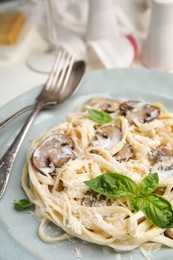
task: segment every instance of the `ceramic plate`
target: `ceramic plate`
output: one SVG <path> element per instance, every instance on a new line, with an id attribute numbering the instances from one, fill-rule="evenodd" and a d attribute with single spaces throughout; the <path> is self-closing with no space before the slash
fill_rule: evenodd
<path id="1" fill-rule="evenodd" d="M 73 239 L 69 241 L 64 241 L 57 244 L 47 244 L 43 242 L 38 238 L 37 233 L 39 222 L 34 217 L 31 211 L 18 212 L 13 209 L 13 200 L 23 199 L 25 195 L 20 185 L 21 174 L 27 151 L 32 139 L 56 125 L 64 121 L 66 116 L 69 112 L 73 111 L 85 100 L 90 97 L 99 96 L 113 97 L 120 100 L 133 99 L 142 99 L 148 102 L 162 102 L 169 110 L 173 112 L 173 76 L 170 74 L 151 71 L 143 69 L 119 69 L 117 70 L 101 70 L 89 72 L 86 74 L 77 93 L 67 101 L 53 109 L 40 112 L 33 124 L 23 143 L 16 160 L 13 169 L 7 189 L 3 197 L 0 201 L 0 259 L 5 260 L 18 259 L 33 260 L 37 259 L 72 260 L 81 257 L 82 260 L 102 260 L 106 258 L 107 260 L 132 259 L 136 260 L 144 259 L 143 255 L 138 250 L 121 254 L 104 246 L 100 246 L 84 242 L 77 239 Z M 0 109 L 0 121 L 27 104 L 34 104 L 34 99 L 41 88 L 41 86 L 31 91 L 24 94 L 6 105 Z M 22 124 L 27 116 L 27 114 L 25 114 L 0 132 L 0 155 L 1 157 L 11 143 Z M 166 248 L 151 253 L 152 259 L 171 259 L 173 250 Z"/>

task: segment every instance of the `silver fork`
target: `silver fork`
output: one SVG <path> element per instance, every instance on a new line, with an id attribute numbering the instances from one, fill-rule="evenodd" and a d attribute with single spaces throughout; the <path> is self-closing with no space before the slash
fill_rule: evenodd
<path id="1" fill-rule="evenodd" d="M 70 76 L 74 62 L 74 55 L 68 54 L 64 51 L 60 51 L 55 61 L 46 83 L 44 87 L 37 98 L 36 104 L 34 110 L 28 118 L 20 131 L 17 136 L 0 161 L 0 198 L 2 197 L 5 191 L 10 175 L 16 157 L 23 140 L 36 116 L 39 112 L 41 110 L 46 106 L 52 106 L 57 104 L 57 98 L 64 90 L 70 77 Z"/>

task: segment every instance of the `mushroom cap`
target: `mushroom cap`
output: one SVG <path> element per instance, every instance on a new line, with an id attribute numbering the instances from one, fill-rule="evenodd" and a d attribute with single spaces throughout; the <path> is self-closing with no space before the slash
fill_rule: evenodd
<path id="1" fill-rule="evenodd" d="M 98 141 L 101 140 L 101 141 L 105 147 L 106 148 L 111 148 L 115 146 L 121 141 L 122 137 L 122 133 L 120 128 L 114 125 L 107 125 L 99 128 L 96 133 L 96 137 Z"/>
<path id="2" fill-rule="evenodd" d="M 166 231 L 164 233 L 166 236 L 172 239 L 173 239 L 173 228 L 168 228 L 170 229 L 166 229 Z"/>
<path id="3" fill-rule="evenodd" d="M 58 133 L 60 134 L 55 134 L 50 136 L 43 141 L 35 150 L 32 155 L 32 163 L 36 170 L 44 174 L 54 172 L 55 168 L 55 167 L 59 168 L 63 166 L 70 158 L 74 159 L 74 154 L 73 150 L 74 146 L 73 140 L 68 136 L 65 134 Z"/>
<path id="4" fill-rule="evenodd" d="M 132 146 L 128 144 L 125 144 L 123 148 L 117 153 L 114 155 L 114 157 L 117 161 L 121 162 L 123 161 L 127 161 L 133 157 L 133 153 Z"/>
<path id="5" fill-rule="evenodd" d="M 82 205 L 86 207 L 91 207 L 106 206 L 106 204 L 109 202 L 105 199 L 107 198 L 103 195 L 99 195 L 98 197 L 98 193 L 91 190 L 88 190 L 85 194 L 81 202 Z"/>
<path id="6" fill-rule="evenodd" d="M 159 116 L 160 112 L 160 110 L 159 108 L 145 103 L 141 101 L 129 100 L 131 101 L 127 101 L 120 104 L 120 110 L 122 114 L 123 115 L 127 118 L 130 124 L 131 124 L 136 120 L 142 123 L 149 122 L 155 119 Z"/>
<path id="7" fill-rule="evenodd" d="M 159 176 L 159 179 L 162 181 L 169 180 L 167 179 L 173 178 L 173 151 L 170 149 L 166 147 L 162 146 L 160 146 L 150 152 L 149 157 L 153 166 L 151 168 L 151 172 L 157 172 Z"/>
<path id="8" fill-rule="evenodd" d="M 164 146 L 160 146 L 156 148 L 151 151 L 149 155 L 150 160 L 151 160 L 154 164 L 157 163 L 161 161 L 165 161 L 166 160 L 171 158 L 169 157 L 173 157 L 173 151 L 169 148 Z"/>
<path id="9" fill-rule="evenodd" d="M 88 104 L 86 104 L 94 108 L 95 109 L 101 110 L 108 113 L 112 113 L 118 110 L 119 108 L 119 104 L 120 104 L 117 100 L 109 98 L 94 98 L 90 100 L 89 100 Z"/>

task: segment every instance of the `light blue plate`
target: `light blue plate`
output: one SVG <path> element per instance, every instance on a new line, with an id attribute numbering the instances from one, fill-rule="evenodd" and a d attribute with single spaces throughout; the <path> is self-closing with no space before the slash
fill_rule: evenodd
<path id="1" fill-rule="evenodd" d="M 76 94 L 67 101 L 53 109 L 42 111 L 38 116 L 32 126 L 23 144 L 17 157 L 7 189 L 3 197 L 0 201 L 0 260 L 31 260 L 39 259 L 62 260 L 72 260 L 77 258 L 74 253 L 75 247 L 81 251 L 81 260 L 101 260 L 105 259 L 110 260 L 127 259 L 136 260 L 145 259 L 139 251 L 128 252 L 123 254 L 117 253 L 109 248 L 86 243 L 76 239 L 72 241 L 64 241 L 58 244 L 47 244 L 41 241 L 37 235 L 37 231 L 39 223 L 30 212 L 16 212 L 13 207 L 13 200 L 16 199 L 18 200 L 26 197 L 20 185 L 21 174 L 28 148 L 32 139 L 56 125 L 64 121 L 66 116 L 69 112 L 73 111 L 86 99 L 93 96 L 104 96 L 116 98 L 121 100 L 132 99 L 143 99 L 148 102 L 162 102 L 169 110 L 173 112 L 173 75 L 165 73 L 161 73 L 142 69 L 117 69 L 115 70 L 103 70 L 93 71 L 86 74 L 79 90 Z M 17 98 L 0 109 L 0 121 L 4 119 L 12 113 L 26 105 L 34 103 L 34 99 L 42 87 L 37 88 Z M 27 116 L 26 113 L 10 125 L 0 132 L 0 155 L 1 157 L 11 143 Z M 164 248 L 160 250 L 152 253 L 152 259 L 167 260 L 172 258 L 173 250 L 168 248 Z"/>

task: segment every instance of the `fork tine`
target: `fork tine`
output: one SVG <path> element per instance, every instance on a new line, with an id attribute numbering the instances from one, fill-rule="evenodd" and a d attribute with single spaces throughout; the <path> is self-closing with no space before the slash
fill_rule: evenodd
<path id="1" fill-rule="evenodd" d="M 67 68 L 66 75 L 63 86 L 62 87 L 62 91 L 66 85 L 67 84 L 70 77 L 74 62 L 75 58 L 75 57 L 73 54 L 70 60 L 69 64 Z"/>
<path id="2" fill-rule="evenodd" d="M 60 51 L 57 56 L 55 60 L 50 73 L 46 83 L 45 85 L 45 89 L 47 90 L 52 86 L 52 82 L 54 78 L 55 73 L 56 73 L 60 63 L 61 59 L 62 59 L 63 51 Z"/>
<path id="3" fill-rule="evenodd" d="M 64 61 L 66 64 L 66 58 L 67 60 L 66 56 L 70 54 L 65 53 L 67 52 L 65 51 L 62 52 L 61 60 L 60 60 L 58 65 L 54 74 L 54 77 L 52 81 L 52 88 L 54 88 L 57 81 L 59 82 L 60 79 L 62 74 L 63 74 L 65 64 L 64 66 Z M 59 85 L 55 86 L 59 88 L 61 86 Z"/>
<path id="4" fill-rule="evenodd" d="M 60 77 L 58 82 L 58 86 L 61 86 L 63 82 L 64 79 L 65 81 L 66 77 L 68 80 L 68 75 L 67 75 L 69 70 L 71 70 L 71 68 L 74 62 L 74 55 L 70 54 L 67 54 L 66 61 L 64 67 L 62 71 L 62 73 Z M 64 85 L 64 83 L 62 87 L 63 89 Z M 67 80 L 66 81 L 67 83 Z"/>
<path id="5" fill-rule="evenodd" d="M 65 65 L 64 65 L 59 78 L 57 81 L 54 81 L 54 88 L 56 88 L 56 93 L 60 88 L 61 93 L 63 92 L 65 87 L 67 84 L 70 77 L 71 72 L 73 67 L 74 61 L 74 55 L 67 54 L 69 55 L 66 58 Z"/>
<path id="6" fill-rule="evenodd" d="M 74 62 L 74 55 L 70 54 L 63 50 L 61 50 L 58 54 L 56 59 L 52 67 L 52 69 L 48 78 L 45 86 L 45 90 L 52 90 L 58 92 L 60 89 L 61 93 L 64 89 L 64 88 L 68 82 L 72 69 Z"/>
<path id="7" fill-rule="evenodd" d="M 67 73 L 69 69 L 71 69 L 72 64 L 73 66 L 74 59 L 74 55 L 70 54 L 67 54 L 66 57 L 65 63 L 63 68 L 62 71 L 62 72 L 59 79 L 57 85 L 58 83 L 58 87 L 60 87 L 61 85 L 61 90 L 63 90 L 64 83 L 63 86 L 62 84 L 63 82 L 67 76 Z"/>

